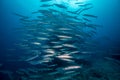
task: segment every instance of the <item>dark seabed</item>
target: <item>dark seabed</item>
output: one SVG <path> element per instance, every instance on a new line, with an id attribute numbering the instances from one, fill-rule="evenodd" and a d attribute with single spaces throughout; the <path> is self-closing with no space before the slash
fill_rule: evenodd
<path id="1" fill-rule="evenodd" d="M 120 11 L 119 7 L 120 1 L 118 0 L 11 0 L 0 0 L 0 80 L 58 80 L 120 80 Z"/>

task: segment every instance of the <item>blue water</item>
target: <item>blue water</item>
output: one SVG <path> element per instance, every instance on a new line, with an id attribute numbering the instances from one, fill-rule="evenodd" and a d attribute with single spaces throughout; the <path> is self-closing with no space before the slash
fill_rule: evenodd
<path id="1" fill-rule="evenodd" d="M 32 16 L 31 13 L 39 9 L 40 4 L 39 0 L 4 0 L 0 0 L 0 63 L 4 64 L 2 65 L 4 66 L 0 68 L 0 70 L 13 70 L 13 71 L 18 69 L 19 68 L 24 68 L 29 66 L 29 64 L 24 62 L 20 62 L 19 64 L 14 62 L 9 63 L 9 61 L 11 61 L 19 57 L 20 56 L 22 56 L 22 53 L 25 53 L 20 51 L 15 52 L 11 52 L 8 50 L 12 48 L 16 48 L 15 43 L 19 42 L 20 38 L 19 36 L 23 33 L 16 33 L 16 29 L 17 27 L 21 27 L 22 25 L 19 21 L 19 17 L 14 15 L 13 13 L 19 13 L 23 15 Z M 93 37 L 94 40 L 98 43 L 97 48 L 99 50 L 107 52 L 109 55 L 109 53 L 114 55 L 115 54 L 119 55 L 117 56 L 112 56 L 119 61 L 120 59 L 120 8 L 120 1 L 118 0 L 86 0 L 84 1 L 89 2 L 93 4 L 94 6 L 95 7 L 91 9 L 87 12 L 98 16 L 98 18 L 93 20 L 94 22 L 95 23 L 100 25 L 102 26 L 97 28 L 97 32 Z M 67 4 L 72 10 L 76 9 L 75 5 Z M 0 75 L 0 80 L 2 79 Z M 65 0 L 67 1 L 69 1 L 70 0 Z M 58 0 L 59 3 L 60 0 Z M 9 66 L 11 67 L 8 67 Z"/>

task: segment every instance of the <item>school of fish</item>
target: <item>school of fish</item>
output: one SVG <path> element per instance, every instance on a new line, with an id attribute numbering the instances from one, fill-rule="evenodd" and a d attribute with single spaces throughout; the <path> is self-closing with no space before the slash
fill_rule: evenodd
<path id="1" fill-rule="evenodd" d="M 97 18 L 97 16 L 90 14 L 85 13 L 85 11 L 90 9 L 94 6 L 90 3 L 84 3 L 78 2 L 75 4 L 81 7 L 78 10 L 74 11 L 68 10 L 67 6 L 60 4 L 55 3 L 49 4 L 48 2 L 52 0 L 41 0 L 40 3 L 41 1 L 40 9 L 37 11 L 32 12 L 33 15 L 37 15 L 36 18 L 33 18 L 22 15 L 15 13 L 14 14 L 20 17 L 20 23 L 24 26 L 20 28 L 17 29 L 22 33 L 22 36 L 21 43 L 15 44 L 18 46 L 25 52 L 25 56 L 23 58 L 22 55 L 20 61 L 24 61 L 34 66 L 40 66 L 38 67 L 23 69 L 21 69 L 15 72 L 20 75 L 19 76 L 19 80 L 48 80 L 48 76 L 50 80 L 80 80 L 75 77 L 78 76 L 82 72 L 84 68 L 85 68 L 91 65 L 89 59 L 93 53 L 89 50 L 89 46 L 91 40 L 90 40 L 95 33 L 96 35 L 96 28 L 100 25 L 93 24 L 91 18 Z"/>

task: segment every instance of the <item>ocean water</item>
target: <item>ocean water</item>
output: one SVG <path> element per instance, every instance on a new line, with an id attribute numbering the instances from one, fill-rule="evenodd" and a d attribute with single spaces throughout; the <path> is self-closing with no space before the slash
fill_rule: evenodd
<path id="1" fill-rule="evenodd" d="M 119 0 L 11 0 L 1 0 L 0 3 L 0 80 L 50 80 L 48 79 L 55 80 L 120 80 L 120 22 L 120 11 Z"/>

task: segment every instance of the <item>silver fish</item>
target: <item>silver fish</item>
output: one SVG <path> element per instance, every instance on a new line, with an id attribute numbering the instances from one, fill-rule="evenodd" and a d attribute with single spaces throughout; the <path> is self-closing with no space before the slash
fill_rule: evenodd
<path id="1" fill-rule="evenodd" d="M 60 8 L 67 9 L 67 7 L 61 4 L 53 4 L 56 6 Z"/>
<path id="2" fill-rule="evenodd" d="M 97 18 L 97 16 L 89 14 L 85 14 L 82 16 L 88 17 Z"/>
<path id="3" fill-rule="evenodd" d="M 43 4 L 39 7 L 49 7 L 53 5 Z"/>

